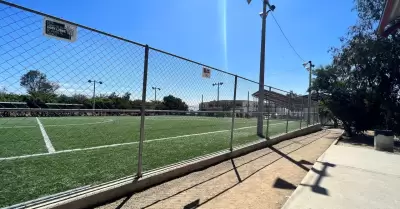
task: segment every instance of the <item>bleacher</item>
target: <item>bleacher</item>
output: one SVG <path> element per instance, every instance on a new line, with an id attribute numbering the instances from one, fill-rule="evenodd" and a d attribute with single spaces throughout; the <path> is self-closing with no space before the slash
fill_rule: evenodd
<path id="1" fill-rule="evenodd" d="M 41 110 L 41 116 L 78 116 L 83 115 L 85 114 L 79 111 L 79 110 L 83 108 L 85 106 L 81 104 L 77 104 L 57 103 L 45 103 L 44 107 Z"/>
<path id="2" fill-rule="evenodd" d="M 25 102 L 1 102 L 0 100 L 0 117 L 7 117 L 14 116 L 12 117 L 19 116 L 24 116 L 29 113 L 29 107 L 27 103 Z"/>
<path id="3" fill-rule="evenodd" d="M 85 106 L 81 104 L 52 103 L 47 103 L 40 105 L 40 107 L 31 107 L 28 103 L 24 102 L 0 102 L 0 117 L 25 117 L 34 116 L 32 117 L 40 116 L 44 117 L 49 116 L 72 116 L 85 115 L 86 113 L 80 111 Z"/>

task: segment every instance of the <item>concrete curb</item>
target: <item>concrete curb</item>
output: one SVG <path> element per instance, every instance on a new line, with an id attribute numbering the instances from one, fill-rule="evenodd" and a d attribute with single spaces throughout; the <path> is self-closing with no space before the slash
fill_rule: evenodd
<path id="1" fill-rule="evenodd" d="M 263 149 L 267 147 L 289 139 L 312 133 L 321 130 L 321 125 L 319 124 L 313 126 L 283 134 L 266 141 L 261 141 L 238 148 L 231 152 L 226 151 L 213 154 L 189 161 L 162 168 L 145 174 L 143 178 L 139 179 L 135 179 L 134 176 L 128 177 L 102 184 L 74 193 L 47 201 L 43 201 L 39 203 L 34 203 L 34 201 L 25 208 L 57 208 L 61 209 L 74 208 L 87 208 L 96 206 L 125 196 L 132 193 L 142 191 L 153 186 L 158 185 L 162 183 L 188 174 L 198 170 L 201 170 L 227 160 L 241 156 L 257 150 Z"/>
<path id="2" fill-rule="evenodd" d="M 345 131 L 343 130 L 339 137 L 330 145 L 330 147 L 334 145 L 337 145 L 340 140 L 342 137 Z"/>

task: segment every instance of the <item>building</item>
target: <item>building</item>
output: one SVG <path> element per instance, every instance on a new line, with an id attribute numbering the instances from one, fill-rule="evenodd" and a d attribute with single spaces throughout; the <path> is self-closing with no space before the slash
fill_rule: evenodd
<path id="1" fill-rule="evenodd" d="M 380 22 L 378 26 L 377 31 L 380 36 L 386 37 L 390 34 L 395 33 L 400 27 L 400 19 L 399 21 L 400 13 L 400 1 L 396 0 L 387 0 L 386 3 L 385 8 L 381 16 Z"/>
<path id="2" fill-rule="evenodd" d="M 236 106 L 235 111 L 238 115 L 238 117 L 249 117 L 256 116 L 256 114 L 258 110 L 258 102 L 256 101 L 242 100 L 236 100 Z M 221 101 L 216 101 L 204 102 L 203 104 L 199 104 L 199 110 L 202 111 L 232 111 L 233 106 L 234 102 L 233 100 L 219 100 Z M 264 110 L 264 114 L 268 115 L 268 111 L 272 117 L 277 118 L 283 117 L 288 111 L 287 109 L 282 107 L 274 106 L 266 102 L 265 105 Z"/>
<path id="3" fill-rule="evenodd" d="M 234 101 L 232 100 L 221 100 L 217 101 L 213 101 L 201 103 L 199 105 L 199 110 L 202 111 L 231 111 L 233 107 Z M 257 110 L 258 106 L 257 102 L 253 101 L 243 100 L 236 100 L 236 109 L 235 107 L 236 112 L 246 113 L 250 112 L 254 112 Z"/>

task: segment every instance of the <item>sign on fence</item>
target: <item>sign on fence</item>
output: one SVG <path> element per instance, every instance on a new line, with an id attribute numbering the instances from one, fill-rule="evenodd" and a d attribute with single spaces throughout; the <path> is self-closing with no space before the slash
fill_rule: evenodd
<path id="1" fill-rule="evenodd" d="M 206 78 L 210 78 L 211 76 L 211 70 L 207 68 L 203 67 L 202 76 L 202 77 Z"/>
<path id="2" fill-rule="evenodd" d="M 43 33 L 45 36 L 52 37 L 57 39 L 64 40 L 71 42 L 75 42 L 77 35 L 77 26 L 60 21 L 53 19 L 45 17 L 44 18 L 44 22 Z"/>

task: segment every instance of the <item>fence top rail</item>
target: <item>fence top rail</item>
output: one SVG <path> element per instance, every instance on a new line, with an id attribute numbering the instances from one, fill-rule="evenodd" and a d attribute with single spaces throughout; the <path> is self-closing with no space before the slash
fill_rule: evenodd
<path id="1" fill-rule="evenodd" d="M 95 32 L 108 36 L 127 42 L 138 45 L 143 47 L 147 46 L 146 45 L 136 42 L 127 39 L 119 36 L 113 35 L 109 33 L 96 29 L 86 26 L 70 21 L 66 20 L 38 11 L 31 9 L 12 3 L 2 0 L 0 0 L 0 3 L 6 5 L 30 12 L 35 14 L 47 17 L 60 21 L 65 22 L 69 24 L 75 25 L 82 28 Z"/>

